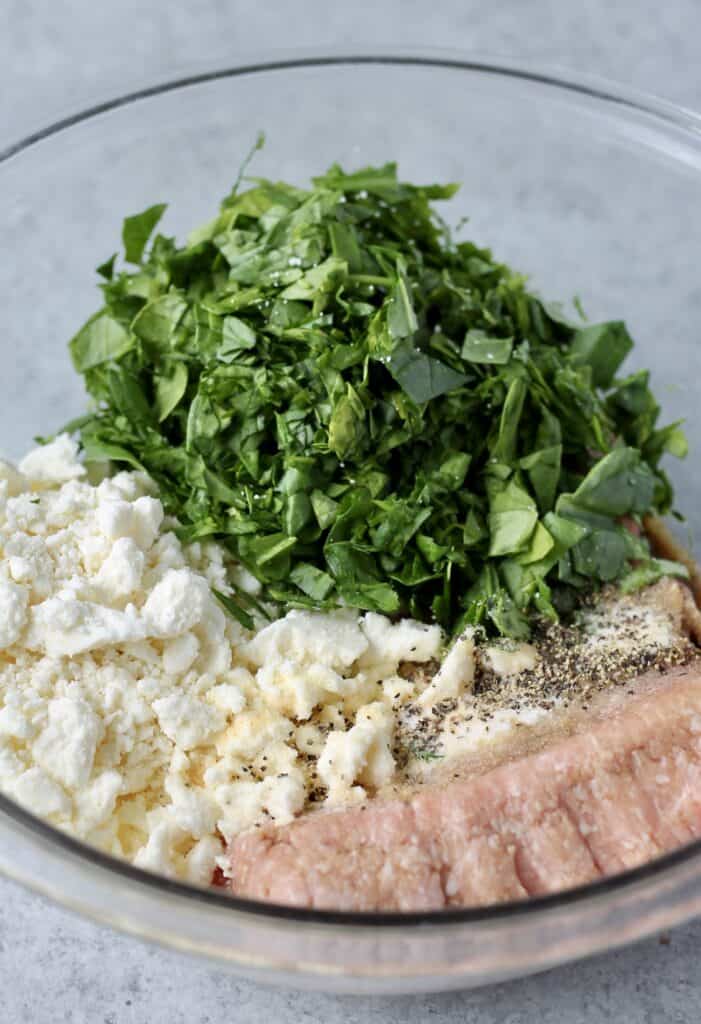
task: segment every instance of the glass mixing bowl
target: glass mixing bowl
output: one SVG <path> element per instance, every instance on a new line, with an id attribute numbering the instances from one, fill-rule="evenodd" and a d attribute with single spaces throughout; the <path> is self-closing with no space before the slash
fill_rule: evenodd
<path id="1" fill-rule="evenodd" d="M 463 182 L 448 219 L 470 218 L 468 236 L 493 247 L 498 256 L 529 273 L 544 296 L 567 299 L 577 294 L 592 319 L 625 317 L 638 343 L 632 365 L 649 366 L 667 418 L 686 418 L 692 446 L 698 452 L 701 298 L 695 213 L 701 206 L 701 120 L 691 113 L 612 85 L 523 65 L 440 55 L 367 54 L 287 58 L 197 74 L 110 101 L 41 131 L 0 153 L 2 351 L 5 398 L 0 405 L 0 446 L 8 457 L 19 455 L 37 434 L 49 433 L 85 407 L 82 386 L 69 361 L 65 342 L 98 303 L 93 268 L 116 249 L 122 217 L 160 200 L 170 203 L 163 230 L 181 235 L 208 217 L 219 197 L 227 193 L 260 129 L 268 139 L 250 173 L 303 182 L 335 160 L 349 168 L 394 159 L 408 180 Z M 667 928 L 701 911 L 701 843 L 619 877 L 567 894 L 491 909 L 399 916 L 304 912 L 235 900 L 157 878 L 85 848 L 0 797 L 0 870 L 78 911 L 142 937 L 217 959 L 254 976 L 341 992 L 415 991 L 467 986 L 530 972 Z M 669 467 L 693 528 L 701 517 L 701 475 L 690 462 Z"/>

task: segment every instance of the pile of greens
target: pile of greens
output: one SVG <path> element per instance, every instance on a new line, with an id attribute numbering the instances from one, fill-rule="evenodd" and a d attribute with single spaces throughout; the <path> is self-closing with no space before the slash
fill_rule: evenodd
<path id="1" fill-rule="evenodd" d="M 451 631 L 471 622 L 511 637 L 526 636 L 534 616 L 556 617 L 582 591 L 614 579 L 630 590 L 681 567 L 652 559 L 647 543 L 629 527 L 648 513 L 668 511 L 673 495 L 659 462 L 665 450 L 682 457 L 687 446 L 678 425 L 657 429 L 658 410 L 644 371 L 618 380 L 615 374 L 633 344 L 622 322 L 577 326 L 528 290 L 524 279 L 471 242 L 454 242 L 430 202 L 453 196 L 455 185 L 417 186 L 399 182 L 394 163 L 347 174 L 336 164 L 308 190 L 258 178 L 225 198 L 216 218 L 193 233 L 184 247 L 154 231 L 165 207 L 157 205 L 123 222 L 124 257 L 131 269 L 117 269 L 116 256 L 100 267 L 104 305 L 70 341 L 72 358 L 95 401 L 94 411 L 75 423 L 88 460 L 108 459 L 145 469 L 158 482 L 166 509 L 179 518 L 183 540 L 216 537 L 262 582 L 266 599 L 287 606 L 329 608 L 338 604 L 437 621 Z M 227 606 L 246 623 L 248 595 L 239 592 Z"/>

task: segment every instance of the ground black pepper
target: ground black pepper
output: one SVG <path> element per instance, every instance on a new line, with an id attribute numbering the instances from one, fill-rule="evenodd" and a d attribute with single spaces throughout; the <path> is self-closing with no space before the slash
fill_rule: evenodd
<path id="1" fill-rule="evenodd" d="M 568 708 L 574 703 L 587 711 L 592 695 L 608 687 L 625 685 L 638 676 L 652 670 L 664 671 L 698 656 L 698 648 L 675 625 L 672 613 L 667 613 L 661 601 L 659 606 L 636 597 L 622 598 L 615 590 L 606 590 L 597 598 L 587 598 L 578 616 L 569 624 L 538 623 L 532 641 L 539 654 L 537 666 L 512 675 L 499 675 L 492 669 L 484 646 L 477 645 L 475 651 L 476 662 L 473 692 L 455 700 L 438 702 L 426 716 L 416 704 L 408 704 L 402 710 L 393 751 L 398 769 L 403 771 L 411 760 L 432 761 L 442 756 L 445 733 L 455 736 L 476 719 L 488 733 L 495 714 L 507 710 L 517 715 L 524 711 L 538 709 L 549 712 L 556 707 Z M 426 685 L 437 669 L 437 663 L 424 666 L 402 666 L 400 671 L 404 677 Z"/>

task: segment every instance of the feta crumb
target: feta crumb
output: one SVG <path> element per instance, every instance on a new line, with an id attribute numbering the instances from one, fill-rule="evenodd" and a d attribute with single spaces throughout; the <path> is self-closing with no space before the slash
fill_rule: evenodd
<path id="1" fill-rule="evenodd" d="M 143 615 L 155 636 L 167 638 L 176 637 L 190 630 L 203 620 L 205 607 L 212 601 L 207 583 L 190 569 L 169 569 L 149 594 L 143 608 Z"/>
<path id="2" fill-rule="evenodd" d="M 26 588 L 8 580 L 0 580 L 0 648 L 7 648 L 16 642 L 26 623 L 28 602 L 29 596 Z"/>
<path id="3" fill-rule="evenodd" d="M 120 599 L 130 597 L 139 588 L 145 565 L 145 557 L 143 552 L 131 537 L 123 537 L 117 539 L 97 574 L 96 582 L 104 591 L 108 598 Z"/>
<path id="4" fill-rule="evenodd" d="M 48 724 L 31 747 L 34 761 L 44 769 L 48 775 L 72 789 L 76 789 L 87 784 L 92 770 L 96 750 L 103 728 L 100 719 L 85 700 L 59 696 L 48 703 Z"/>
<path id="5" fill-rule="evenodd" d="M 284 617 L 261 629 L 243 649 L 242 653 L 255 665 L 260 667 L 278 660 L 281 656 L 300 664 L 320 663 L 336 669 L 348 668 L 367 650 L 368 642 L 360 626 L 357 616 L 350 612 L 323 613 L 292 610 Z"/>
<path id="6" fill-rule="evenodd" d="M 328 802 L 333 805 L 346 802 L 356 781 L 370 785 L 376 788 L 389 782 L 394 771 L 394 761 L 391 751 L 391 744 L 394 728 L 394 719 L 390 709 L 382 702 L 375 702 L 358 710 L 354 726 L 346 732 L 335 731 L 329 735 L 316 767 L 320 779 L 328 788 Z"/>
<path id="7" fill-rule="evenodd" d="M 176 853 L 178 845 L 185 837 L 182 831 L 174 822 L 167 820 L 161 820 L 150 829 L 147 842 L 142 847 L 138 849 L 133 859 L 134 864 L 140 868 L 171 877 L 177 877 L 178 873 L 176 865 Z"/>
<path id="8" fill-rule="evenodd" d="M 369 642 L 369 647 L 360 660 L 361 666 L 372 661 L 391 663 L 395 669 L 402 661 L 409 662 L 424 663 L 439 656 L 443 642 L 442 629 L 437 625 L 428 625 L 409 619 L 403 619 L 394 623 L 385 616 L 375 613 L 367 613 L 361 621 L 361 628 Z"/>
<path id="9" fill-rule="evenodd" d="M 26 740 L 30 738 L 32 734 L 32 729 L 31 724 L 27 717 L 16 707 L 11 704 L 6 704 L 0 711 L 0 736 L 13 737 L 19 740 Z"/>
<path id="10" fill-rule="evenodd" d="M 5 483 L 5 495 L 13 497 L 19 494 L 28 487 L 28 482 L 24 476 L 10 463 L 4 460 L 0 459 L 0 483 Z"/>
<path id="11" fill-rule="evenodd" d="M 54 566 L 51 553 L 44 538 L 21 533 L 17 533 L 8 537 L 4 545 L 4 553 L 9 576 L 14 582 L 28 585 L 32 599 L 42 599 L 49 596 L 54 584 Z"/>
<path id="12" fill-rule="evenodd" d="M 475 668 L 474 647 L 474 631 L 466 630 L 454 643 L 433 679 L 420 696 L 417 702 L 423 707 L 430 707 L 441 701 L 458 697 L 462 692 L 471 692 L 474 679 Z"/>
<path id="13" fill-rule="evenodd" d="M 233 683 L 223 683 L 213 687 L 208 693 L 208 699 L 224 712 L 230 714 L 236 714 L 243 710 L 246 705 L 246 698 L 240 687 Z"/>
<path id="14" fill-rule="evenodd" d="M 148 550 L 156 540 L 163 517 L 163 508 L 160 500 L 147 496 L 140 496 L 133 502 L 120 498 L 109 498 L 100 502 L 97 512 L 99 529 L 105 536 L 116 539 L 129 537 L 143 550 Z"/>
<path id="15" fill-rule="evenodd" d="M 256 683 L 270 707 L 296 720 L 304 720 L 310 717 L 315 706 L 323 702 L 326 695 L 342 693 L 343 681 L 341 676 L 327 665 L 316 663 L 304 665 L 290 659 L 271 660 L 269 664 L 263 664 L 256 675 Z"/>
<path id="16" fill-rule="evenodd" d="M 88 834 L 106 822 L 114 812 L 116 801 L 123 788 L 123 777 L 117 770 L 111 769 L 102 772 L 92 779 L 87 786 L 76 793 L 74 797 L 74 804 L 80 830 L 84 834 Z"/>
<path id="17" fill-rule="evenodd" d="M 215 734 L 224 728 L 225 718 L 221 711 L 202 700 L 185 694 L 174 693 L 153 702 L 153 707 L 163 732 L 180 748 L 187 751 L 203 744 L 212 742 Z"/>
<path id="18" fill-rule="evenodd" d="M 71 656 L 97 648 L 144 639 L 147 633 L 144 623 L 132 605 L 122 611 L 91 602 L 77 600 L 65 591 L 29 609 L 29 622 L 25 642 L 30 650 L 44 651 L 51 656 Z"/>
<path id="19" fill-rule="evenodd" d="M 71 800 L 59 784 L 54 781 L 38 766 L 33 766 L 15 778 L 10 787 L 10 793 L 18 802 L 37 815 L 52 818 L 62 818 L 68 816 L 71 810 Z"/>
<path id="20" fill-rule="evenodd" d="M 26 455 L 19 463 L 19 472 L 33 484 L 44 485 L 61 484 L 85 475 L 85 469 L 78 459 L 78 443 L 66 434 L 61 434 L 48 444 L 36 448 Z"/>
<path id="21" fill-rule="evenodd" d="M 482 653 L 482 657 L 488 666 L 494 673 L 500 676 L 516 675 L 524 671 L 534 669 L 539 659 L 538 651 L 532 644 L 520 643 L 512 646 L 496 646 L 492 645 L 485 647 Z"/>
<path id="22" fill-rule="evenodd" d="M 192 633 L 186 632 L 165 643 L 163 647 L 163 666 L 166 672 L 173 675 L 182 675 L 190 669 L 198 655 L 200 646 L 197 637 Z"/>
<path id="23" fill-rule="evenodd" d="M 185 858 L 183 876 L 190 884 L 204 887 L 209 886 L 221 852 L 221 841 L 214 835 L 206 835 L 196 842 Z"/>

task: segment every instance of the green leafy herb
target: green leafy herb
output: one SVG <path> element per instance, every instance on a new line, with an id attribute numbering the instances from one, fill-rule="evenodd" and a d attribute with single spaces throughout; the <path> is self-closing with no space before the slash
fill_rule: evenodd
<path id="1" fill-rule="evenodd" d="M 429 763 L 435 761 L 443 759 L 443 755 L 437 752 L 426 749 L 413 746 L 409 746 L 409 755 L 420 761 Z"/>
<path id="2" fill-rule="evenodd" d="M 106 312 L 101 312 L 90 319 L 70 342 L 70 351 L 76 370 L 83 373 L 102 363 L 117 360 L 133 347 L 134 339 L 126 327 Z"/>
<path id="3" fill-rule="evenodd" d="M 242 608 L 240 603 L 232 597 L 221 592 L 215 589 L 213 593 L 224 609 L 241 623 L 245 628 L 254 629 L 254 621 L 251 615 Z"/>
<path id="4" fill-rule="evenodd" d="M 577 324 L 529 291 L 525 280 L 471 242 L 454 241 L 430 204 L 455 194 L 454 185 L 417 186 L 399 181 L 394 163 L 347 173 L 336 164 L 308 189 L 261 179 L 242 190 L 240 177 L 215 217 L 181 244 L 154 232 L 165 208 L 158 204 L 123 222 L 125 269 L 112 258 L 100 267 L 104 304 L 70 342 L 72 358 L 95 402 L 94 413 L 75 422 L 88 459 L 108 459 L 150 472 L 185 541 L 214 536 L 263 583 L 263 599 L 284 606 L 328 608 L 339 604 L 438 621 L 451 630 L 470 622 L 509 636 L 527 636 L 533 616 L 553 617 L 575 594 L 615 578 L 629 589 L 681 568 L 655 560 L 627 521 L 670 508 L 671 489 L 659 463 L 665 451 L 683 457 L 687 444 L 679 424 L 658 427 L 659 408 L 644 372 L 615 379 L 632 343 L 623 323 Z M 217 599 L 246 626 L 263 608 L 235 588 Z"/>
<path id="5" fill-rule="evenodd" d="M 118 254 L 114 253 L 111 257 L 96 268 L 96 272 L 101 276 L 107 280 L 109 280 L 113 277 L 114 269 Z"/>
<path id="6" fill-rule="evenodd" d="M 620 588 L 625 593 L 630 593 L 656 582 L 666 576 L 675 576 L 685 579 L 689 579 L 689 572 L 687 568 L 679 563 L 664 559 L 651 558 L 644 561 L 630 570 L 620 581 Z"/>
<path id="7" fill-rule="evenodd" d="M 414 403 L 421 404 L 428 402 L 458 387 L 466 381 L 466 376 L 408 344 L 396 344 L 387 362 L 390 372 L 398 384 Z"/>
<path id="8" fill-rule="evenodd" d="M 503 365 L 509 362 L 513 347 L 513 338 L 498 338 L 488 335 L 484 330 L 477 328 L 471 328 L 466 334 L 463 344 L 461 354 L 466 362 L 491 365 Z"/>
<path id="9" fill-rule="evenodd" d="M 166 208 L 165 204 L 157 204 L 148 208 L 139 214 L 126 218 L 123 225 L 122 238 L 125 254 L 125 259 L 132 264 L 137 264 L 141 261 L 144 250 L 153 231 L 160 220 Z"/>
<path id="10" fill-rule="evenodd" d="M 571 349 L 574 360 L 590 367 L 592 375 L 592 382 L 595 387 L 605 388 L 610 386 L 617 370 L 633 347 L 633 342 L 623 322 L 617 321 L 580 328 L 574 334 Z"/>

